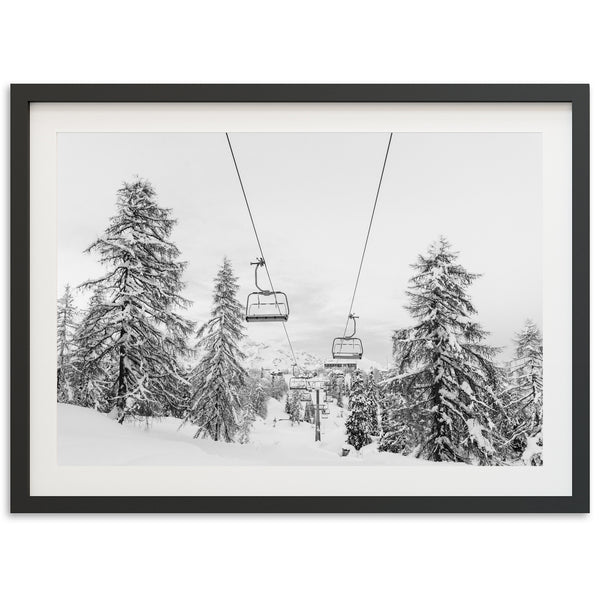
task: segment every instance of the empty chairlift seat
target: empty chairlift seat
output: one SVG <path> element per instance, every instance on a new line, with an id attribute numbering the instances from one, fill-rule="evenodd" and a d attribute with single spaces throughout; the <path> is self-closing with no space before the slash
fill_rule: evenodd
<path id="1" fill-rule="evenodd" d="M 310 376 L 307 372 L 301 373 L 295 362 L 292 366 L 292 375 L 289 381 L 288 386 L 290 390 L 309 390 L 310 386 L 309 382 Z"/>
<path id="2" fill-rule="evenodd" d="M 309 389 L 309 385 L 307 379 L 303 377 L 291 377 L 289 381 L 289 385 L 288 386 L 290 390 L 305 390 Z"/>
<path id="3" fill-rule="evenodd" d="M 287 321 L 289 316 L 289 305 L 287 295 L 283 292 L 279 291 L 262 289 L 258 284 L 258 267 L 265 267 L 265 262 L 261 257 L 255 262 L 249 263 L 255 267 L 255 283 L 257 291 L 250 293 L 247 298 L 245 318 L 247 322 L 274 322 Z"/>
<path id="4" fill-rule="evenodd" d="M 262 291 L 250 293 L 247 299 L 246 310 L 246 322 L 269 322 L 287 321 L 289 316 L 289 306 L 286 293 L 280 292 L 265 292 Z"/>
<path id="5" fill-rule="evenodd" d="M 363 350 L 362 341 L 358 338 L 339 337 L 334 339 L 332 347 L 332 355 L 334 359 L 343 359 L 358 360 L 362 358 Z"/>
<path id="6" fill-rule="evenodd" d="M 332 357 L 335 359 L 360 360 L 363 355 L 363 347 L 361 339 L 356 337 L 356 320 L 358 317 L 351 313 L 348 318 L 348 319 L 353 321 L 353 330 L 352 334 L 334 338 L 332 345 Z"/>

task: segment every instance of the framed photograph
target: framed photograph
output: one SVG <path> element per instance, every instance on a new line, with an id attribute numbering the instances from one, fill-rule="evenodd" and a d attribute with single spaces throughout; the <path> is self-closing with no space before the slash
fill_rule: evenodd
<path id="1" fill-rule="evenodd" d="M 11 93 L 11 511 L 17 512 L 589 512 L 589 89 L 587 85 L 13 85 Z"/>

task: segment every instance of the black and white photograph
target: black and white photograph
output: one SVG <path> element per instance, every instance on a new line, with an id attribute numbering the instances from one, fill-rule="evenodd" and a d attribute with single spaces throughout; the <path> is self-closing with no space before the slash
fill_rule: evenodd
<path id="1" fill-rule="evenodd" d="M 57 134 L 57 184 L 56 379 L 58 464 L 68 466 L 273 466 L 430 467 L 438 465 L 540 468 L 544 465 L 542 135 L 535 132 L 252 133 L 231 131 L 211 133 L 105 133 L 63 132 Z"/>

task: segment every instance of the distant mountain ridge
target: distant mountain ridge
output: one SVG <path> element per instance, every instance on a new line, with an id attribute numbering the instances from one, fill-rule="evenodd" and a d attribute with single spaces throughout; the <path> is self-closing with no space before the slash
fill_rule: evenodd
<path id="1" fill-rule="evenodd" d="M 245 355 L 244 366 L 249 369 L 258 369 L 262 368 L 270 370 L 277 369 L 291 371 L 293 361 L 290 355 L 289 349 L 252 341 L 246 337 L 241 344 L 240 348 Z M 299 351 L 295 349 L 296 358 L 298 366 L 302 369 L 311 370 L 322 369 L 325 360 L 323 357 L 304 351 Z M 371 368 L 379 370 L 383 370 L 381 364 L 363 357 L 358 363 L 358 368 L 368 372 Z"/>
<path id="2" fill-rule="evenodd" d="M 247 338 L 241 344 L 240 348 L 246 356 L 244 363 L 247 369 L 258 369 L 262 368 L 269 369 L 291 370 L 292 366 L 293 360 L 288 349 L 276 347 L 262 343 L 255 342 Z M 323 358 L 303 351 L 295 351 L 297 363 L 300 368 L 312 370 L 323 367 Z"/>

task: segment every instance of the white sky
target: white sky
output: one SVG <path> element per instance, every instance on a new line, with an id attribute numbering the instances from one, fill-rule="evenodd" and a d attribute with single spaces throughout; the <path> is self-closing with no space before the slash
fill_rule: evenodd
<path id="1" fill-rule="evenodd" d="M 470 289 L 481 323 L 491 333 L 489 341 L 510 351 L 511 338 L 529 316 L 542 326 L 542 150 L 540 134 L 457 134 L 403 133 L 394 135 L 354 309 L 367 358 L 385 364 L 391 357 L 391 331 L 412 322 L 404 307 L 411 263 L 442 233 L 450 240 L 467 270 L 484 274 Z M 275 286 L 289 295 L 291 316 L 287 326 L 295 349 L 328 356 L 333 336 L 342 334 L 389 134 L 339 133 L 234 133 L 230 136 Z M 240 302 L 253 288 L 253 269 L 248 264 L 259 254 L 224 134 L 61 133 L 58 137 L 58 294 L 68 281 L 73 287 L 102 271 L 94 256 L 82 252 L 102 232 L 114 210 L 116 193 L 122 182 L 138 175 L 153 182 L 161 206 L 171 208 L 178 222 L 173 237 L 188 264 L 186 296 L 194 302 L 188 316 L 202 323 L 211 308 L 212 280 L 225 254 L 231 259 L 241 287 Z M 285 346 L 282 324 L 250 324 L 246 331 L 254 341 Z"/>

